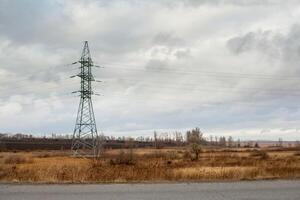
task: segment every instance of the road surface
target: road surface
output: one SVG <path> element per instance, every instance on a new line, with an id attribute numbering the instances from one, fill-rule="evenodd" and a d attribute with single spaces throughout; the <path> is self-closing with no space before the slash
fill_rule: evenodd
<path id="1" fill-rule="evenodd" d="M 65 185 L 6 185 L 4 184 L 0 185 L 0 199 L 3 200 L 89 200 L 93 199 L 110 200 L 148 200 L 152 199 L 167 200 L 300 200 L 300 181 L 253 181 L 251 182 L 205 183 L 186 183 L 164 184 L 119 184 Z"/>

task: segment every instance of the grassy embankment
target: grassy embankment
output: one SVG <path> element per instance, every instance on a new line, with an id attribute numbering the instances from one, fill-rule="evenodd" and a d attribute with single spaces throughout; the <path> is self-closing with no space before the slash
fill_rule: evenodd
<path id="1" fill-rule="evenodd" d="M 189 149 L 164 149 L 160 150 L 150 149 L 137 149 L 135 150 L 108 150 L 103 157 L 98 160 L 87 159 L 83 158 L 76 158 L 69 156 L 70 152 L 4 152 L 0 153 L 0 182 L 21 182 L 74 183 L 105 182 L 139 182 L 178 181 L 205 181 L 228 180 L 246 180 L 269 179 L 289 179 L 300 178 L 300 152 L 294 151 L 242 150 L 203 150 L 199 155 L 198 160 Z"/>

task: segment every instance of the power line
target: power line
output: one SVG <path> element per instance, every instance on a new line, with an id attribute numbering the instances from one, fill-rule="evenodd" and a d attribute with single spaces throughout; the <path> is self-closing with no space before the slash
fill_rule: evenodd
<path id="1" fill-rule="evenodd" d="M 5 81 L 1 80 L 0 81 L 1 84 L 7 83 L 11 83 L 12 80 L 14 83 L 23 82 L 27 80 L 33 81 L 37 81 L 38 79 L 33 78 L 33 75 L 31 74 L 27 76 L 26 75 L 22 75 L 22 78 L 13 79 L 10 77 L 5 76 L 5 77 L 10 80 Z M 58 67 L 68 67 L 72 65 L 73 64 L 69 64 L 65 65 L 59 65 L 52 67 L 51 67 L 47 70 L 53 70 Z M 36 70 L 35 69 L 34 74 L 36 74 L 40 72 L 45 72 L 45 69 L 39 69 L 41 70 Z M 78 69 L 70 68 L 68 69 L 71 70 L 76 70 Z"/>
<path id="2" fill-rule="evenodd" d="M 278 76 L 263 74 L 259 74 L 241 73 L 221 72 L 212 71 L 194 70 L 179 70 L 158 68 L 140 68 L 124 67 L 122 66 L 126 66 L 126 64 L 107 63 L 103 65 L 105 70 L 115 69 L 113 68 L 125 70 L 144 71 L 152 73 L 156 72 L 163 73 L 168 73 L 169 75 L 173 73 L 178 74 L 191 74 L 195 75 L 195 74 L 203 76 L 210 76 L 226 78 L 240 78 L 255 79 L 276 80 L 286 80 L 284 81 L 291 80 L 300 80 L 300 77 L 294 76 Z M 116 66 L 118 67 L 113 67 Z"/>
<path id="3" fill-rule="evenodd" d="M 294 90 L 288 89 L 290 90 L 282 89 L 277 90 L 275 89 L 266 89 L 251 87 L 233 87 L 222 85 L 210 85 L 212 84 L 206 85 L 208 84 L 205 85 L 197 83 L 192 83 L 172 82 L 164 82 L 155 80 L 155 82 L 145 82 L 145 80 L 143 78 L 139 79 L 125 78 L 121 78 L 118 80 L 123 81 L 125 81 L 124 80 L 131 83 L 137 83 L 135 84 L 141 83 L 142 85 L 146 85 L 150 84 L 152 85 L 156 85 L 159 87 L 165 87 L 163 86 L 170 87 L 175 86 L 175 88 L 181 89 L 179 88 L 186 89 L 196 89 L 200 86 L 209 87 L 214 87 L 220 89 L 226 88 L 227 89 L 234 89 L 247 90 L 251 90 L 263 92 L 270 92 L 287 94 L 295 92 L 299 92 L 300 91 L 296 89 Z M 177 86 L 185 86 L 185 88 L 179 87 Z"/>
<path id="4" fill-rule="evenodd" d="M 192 88 L 186 88 L 178 87 L 179 85 L 178 83 L 167 83 L 158 81 L 161 83 L 157 87 L 161 88 L 178 89 L 183 90 L 190 89 L 194 91 L 196 90 L 203 91 L 219 91 L 224 89 L 224 88 L 228 89 L 232 89 L 235 91 L 230 91 L 226 90 L 226 92 L 234 93 L 238 92 L 243 93 L 247 92 L 244 90 L 255 91 L 261 93 L 269 93 L 270 95 L 279 94 L 293 96 L 298 96 L 299 94 L 297 89 L 293 90 L 289 89 L 290 90 L 284 89 L 265 89 L 250 87 L 252 88 L 240 87 L 233 87 L 224 85 L 204 85 L 204 87 L 212 88 L 210 90 L 206 89 L 202 89 L 198 87 L 203 85 L 196 83 L 180 83 L 180 87 L 181 86 L 190 87 Z M 261 78 L 265 79 L 274 80 L 299 80 L 299 77 L 285 76 L 276 76 L 266 75 L 248 74 L 244 73 L 242 74 L 238 73 L 218 72 L 208 72 L 215 74 L 211 74 L 217 77 L 224 77 L 223 74 L 228 74 L 236 76 L 240 76 L 239 78 L 245 78 L 246 75 L 251 77 L 246 78 L 257 79 L 255 78 L 261 79 Z M 162 73 L 168 73 L 168 76 L 170 71 L 161 69 L 155 69 L 147 70 L 149 69 L 144 69 L 117 67 L 110 67 L 104 68 L 109 70 L 113 69 L 134 70 L 152 72 L 157 73 L 155 72 Z M 0 90 L 3 91 L 7 90 L 11 92 L 17 89 L 21 88 L 34 92 L 34 89 L 32 88 L 32 84 L 30 84 L 30 88 L 28 89 L 26 84 L 23 84 L 18 87 L 14 87 L 13 90 L 11 88 L 7 89 L 1 88 Z M 195 75 L 195 73 L 209 73 L 205 71 L 178 71 L 175 70 L 170 72 L 172 73 L 174 72 L 179 74 L 183 73 L 184 74 L 186 73 Z M 59 89 L 63 87 L 60 84 L 53 86 L 46 85 L 47 89 Z M 148 83 L 143 83 L 143 87 L 150 87 L 154 88 L 156 84 L 152 82 Z M 28 76 L 28 77 L 17 80 L 14 82 L 22 82 L 25 80 L 31 80 L 32 76 Z M 122 76 L 120 80 L 135 81 L 141 81 L 139 79 L 123 78 Z M 73 83 L 64 83 L 64 86 L 71 84 L 73 85 Z M 73 64 L 67 65 L 60 65 L 64 67 L 69 66 Z M 47 82 L 45 83 L 38 83 L 41 84 L 48 84 L 52 82 Z M 116 63 L 109 63 L 115 66 L 116 66 Z M 224 76 L 227 78 L 233 78 L 228 76 Z M 43 71 L 42 69 L 38 71 Z M 52 68 L 56 68 L 56 66 Z M 3 96 L 0 97 L 4 98 Z M 225 91 L 220 91 L 223 92 Z"/>
<path id="5" fill-rule="evenodd" d="M 128 81 L 132 83 L 141 83 L 141 87 L 145 88 L 152 88 L 160 90 L 165 88 L 169 89 L 182 90 L 187 90 L 195 92 L 196 91 L 216 91 L 224 93 L 249 93 L 244 90 L 249 90 L 254 92 L 265 93 L 268 95 L 272 95 L 277 94 L 292 96 L 299 96 L 300 94 L 296 91 L 298 90 L 275 90 L 273 89 L 269 90 L 258 88 L 233 87 L 231 87 L 223 85 L 204 85 L 193 83 L 194 84 L 179 83 L 181 84 L 175 83 L 155 82 L 136 82 L 138 81 L 142 81 L 138 79 L 133 79 L 123 78 L 120 80 L 124 80 Z M 30 91 L 20 93 L 18 90 L 18 94 L 31 94 L 35 92 L 34 88 L 33 88 L 31 84 L 29 88 L 28 88 L 24 85 L 20 86 L 22 87 L 14 87 L 14 90 L 8 89 L 7 90 L 11 92 L 15 90 L 15 89 L 22 88 Z M 52 90 L 50 89 L 54 90 L 61 89 L 63 85 L 56 85 L 52 86 L 47 86 L 47 89 Z M 65 83 L 64 86 L 66 85 L 75 86 L 74 83 Z M 198 87 L 203 85 L 206 89 L 200 88 Z M 232 90 L 223 90 L 225 89 L 234 89 Z M 3 92 L 5 89 L 1 88 Z M 238 91 L 234 90 L 238 88 Z M 207 88 L 211 88 L 212 89 L 207 89 Z M 5 96 L 1 96 L 2 98 Z"/>

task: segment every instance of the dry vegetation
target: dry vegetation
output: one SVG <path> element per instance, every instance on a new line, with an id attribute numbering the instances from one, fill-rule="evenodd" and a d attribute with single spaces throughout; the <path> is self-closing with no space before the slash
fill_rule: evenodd
<path id="1" fill-rule="evenodd" d="M 282 179 L 300 178 L 300 152 L 294 151 L 243 150 L 215 150 L 203 149 L 196 147 L 191 148 L 173 149 L 160 149 L 162 150 L 150 149 L 108 150 L 99 160 L 71 157 L 69 152 L 4 152 L 0 153 L 0 181 L 5 182 L 57 182 L 61 183 L 98 182 L 139 182 L 148 181 L 152 182 L 159 181 L 199 181 L 222 180 L 240 180 L 271 179 L 284 178 Z"/>

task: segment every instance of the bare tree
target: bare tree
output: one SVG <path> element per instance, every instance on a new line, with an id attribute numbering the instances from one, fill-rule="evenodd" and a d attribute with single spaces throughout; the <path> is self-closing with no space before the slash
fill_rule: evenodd
<path id="1" fill-rule="evenodd" d="M 196 143 L 198 144 L 204 141 L 205 141 L 203 137 L 203 134 L 197 126 L 196 128 L 186 132 L 186 139 L 188 143 Z"/>
<path id="2" fill-rule="evenodd" d="M 283 142 L 282 138 L 279 138 L 278 141 L 278 145 L 279 147 L 283 147 Z"/>
<path id="3" fill-rule="evenodd" d="M 211 134 L 210 136 L 210 145 L 214 145 L 213 140 L 213 136 Z"/>
<path id="4" fill-rule="evenodd" d="M 229 136 L 227 140 L 228 147 L 233 147 L 234 141 L 232 136 Z"/>
<path id="5" fill-rule="evenodd" d="M 219 145 L 219 140 L 217 136 L 215 136 L 215 145 Z"/>
<path id="6" fill-rule="evenodd" d="M 222 135 L 219 139 L 219 145 L 221 146 L 226 147 L 226 138 L 223 136 Z"/>
<path id="7" fill-rule="evenodd" d="M 242 146 L 241 145 L 240 139 L 238 139 L 237 144 L 237 146 L 238 148 Z"/>
<path id="8" fill-rule="evenodd" d="M 177 132 L 177 131 L 173 134 L 175 134 L 175 140 L 178 146 L 179 145 L 183 142 L 183 137 L 181 132 Z"/>
<path id="9" fill-rule="evenodd" d="M 158 147 L 157 134 L 156 130 L 155 132 L 154 130 L 154 145 L 157 150 Z"/>

